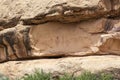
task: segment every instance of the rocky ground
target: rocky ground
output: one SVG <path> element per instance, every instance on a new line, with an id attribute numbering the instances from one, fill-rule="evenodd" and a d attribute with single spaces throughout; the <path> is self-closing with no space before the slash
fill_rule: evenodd
<path id="1" fill-rule="evenodd" d="M 113 72 L 118 73 L 120 72 L 119 67 L 120 69 L 120 58 L 119 56 L 109 55 L 104 55 L 102 56 L 94 56 L 78 57 L 68 57 L 64 58 L 48 59 L 40 59 L 19 61 L 11 61 L 0 64 L 1 72 L 2 73 L 6 74 L 8 76 L 13 79 L 17 77 L 17 78 L 22 76 L 24 75 L 31 74 L 36 70 L 34 69 L 41 70 L 42 70 L 46 72 L 49 72 L 55 75 L 61 75 L 65 73 L 68 73 L 77 75 L 84 71 L 90 71 L 94 73 L 101 71 L 107 70 L 106 71 L 114 70 L 113 71 Z"/>

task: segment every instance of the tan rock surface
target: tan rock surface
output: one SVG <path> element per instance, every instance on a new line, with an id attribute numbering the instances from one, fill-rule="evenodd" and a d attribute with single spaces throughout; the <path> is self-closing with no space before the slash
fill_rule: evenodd
<path id="1" fill-rule="evenodd" d="M 109 55 L 106 55 L 102 56 L 96 56 L 80 57 L 70 57 L 66 58 L 52 59 L 47 59 L 33 60 L 17 61 L 11 61 L 1 64 L 0 65 L 0 70 L 1 68 L 0 72 L 5 74 L 13 79 L 13 78 L 17 77 L 17 78 L 22 76 L 26 74 L 26 75 L 29 74 L 33 73 L 35 69 L 40 69 L 41 71 L 41 69 L 46 72 L 50 72 L 54 74 L 62 74 L 66 72 L 71 73 L 76 72 L 76 74 L 80 74 L 82 71 L 87 70 L 93 72 L 97 72 L 103 70 L 115 68 L 120 68 L 120 57 L 118 56 Z"/>
<path id="2" fill-rule="evenodd" d="M 92 72 L 110 68 L 120 68 L 120 57 L 117 55 L 120 55 L 120 21 L 119 17 L 120 13 L 120 0 L 0 0 L 0 62 L 8 61 L 10 62 L 0 63 L 0 72 L 9 76 L 12 78 L 30 73 L 36 68 L 44 69 L 44 71 L 49 72 L 58 72 L 62 73 L 64 72 L 69 72 L 77 70 L 81 72 L 81 70 L 88 70 L 92 71 Z M 11 60 L 22 60 L 20 61 L 9 61 Z M 38 60 L 31 60 L 36 58 Z M 47 59 L 41 59 L 43 58 L 49 58 Z M 58 59 L 53 59 L 57 57 Z"/>
<path id="3" fill-rule="evenodd" d="M 110 17 L 119 16 L 120 1 L 118 0 L 83 0 L 43 0 L 33 0 L 35 1 L 27 0 L 8 0 L 0 0 L 0 12 L 1 10 L 0 17 L 0 26 L 1 26 L 5 28 L 12 27 L 19 23 L 18 22 L 22 20 L 24 23 L 25 24 L 37 24 L 46 22 L 51 21 L 58 21 L 66 23 L 73 22 L 77 22 L 82 20 L 86 20 L 94 18 L 106 17 Z"/>
<path id="4" fill-rule="evenodd" d="M 119 20 L 106 19 L 102 18 L 103 19 L 97 19 L 86 21 L 84 21 L 80 23 L 71 23 L 67 24 L 56 22 L 51 22 L 38 25 L 30 25 L 26 26 L 21 24 L 19 24 L 13 28 L 11 28 L 5 29 L 0 32 L 1 41 L 0 45 L 1 53 L 0 61 L 15 60 L 17 60 L 27 58 L 36 58 L 51 57 L 55 57 L 74 56 L 79 56 L 94 55 L 107 54 L 111 54 L 120 55 L 119 38 L 120 34 L 119 33 Z"/>
<path id="5" fill-rule="evenodd" d="M 98 54 L 118 54 L 119 56 L 119 45 L 116 45 L 120 42 L 118 41 L 120 40 L 114 41 L 110 44 L 103 44 L 109 42 L 106 40 L 102 42 L 98 42 L 103 38 L 100 36 L 107 35 L 105 34 L 110 35 L 107 33 L 118 32 L 119 30 L 119 19 L 116 17 L 119 17 L 119 12 L 120 4 L 119 6 L 120 1 L 118 0 L 65 0 L 43 0 L 45 1 L 39 0 L 33 0 L 35 1 L 27 0 L 1 0 L 0 3 L 0 28 L 0 56 L 0 62 L 10 60 L 16 60 L 26 58 L 33 58 L 50 57 L 54 57 L 75 56 L 82 56 Z M 106 48 L 110 47 L 113 43 L 114 44 L 113 48 L 112 48 L 108 50 Z M 76 23 L 71 23 L 74 22 Z M 68 24 L 63 24 L 66 23 Z M 101 46 L 104 45 L 103 47 Z"/>

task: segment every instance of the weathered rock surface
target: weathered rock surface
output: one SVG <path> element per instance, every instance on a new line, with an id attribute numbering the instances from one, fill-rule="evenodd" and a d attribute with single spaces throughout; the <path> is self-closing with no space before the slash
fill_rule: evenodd
<path id="1" fill-rule="evenodd" d="M 90 55 L 109 54 L 113 54 L 120 55 L 119 52 L 120 52 L 119 41 L 119 20 L 115 20 L 102 18 L 103 19 L 97 19 L 85 21 L 78 23 L 71 23 L 67 24 L 56 22 L 51 22 L 43 24 L 37 25 L 29 25 L 27 26 L 19 24 L 16 26 L 12 28 L 5 29 L 0 32 L 0 45 L 1 43 L 0 48 L 1 54 L 0 61 L 12 60 L 16 60 L 30 58 L 35 58 L 52 57 L 56 57 L 75 56 L 83 56 Z"/>
<path id="2" fill-rule="evenodd" d="M 96 18 L 105 17 L 109 18 L 110 17 L 119 17 L 120 9 L 119 11 L 120 5 L 119 6 L 120 2 L 119 0 L 74 0 L 43 0 L 45 1 L 39 0 L 33 0 L 35 1 L 27 0 L 8 0 L 0 0 L 0 12 L 1 10 L 0 17 L 0 26 L 6 27 L 7 26 L 11 27 L 18 23 L 17 21 L 23 21 L 24 24 L 35 24 L 44 23 L 50 21 L 59 21 L 64 23 L 77 22 L 81 21 L 82 20 L 86 20 Z M 16 19 L 16 23 L 15 21 Z"/>
<path id="3" fill-rule="evenodd" d="M 73 72 L 74 74 L 75 75 L 80 74 L 82 72 L 86 70 L 89 71 L 93 72 L 97 72 L 107 70 L 112 70 L 113 68 L 113 72 L 117 73 L 116 72 L 114 69 L 119 69 L 120 67 L 120 57 L 118 56 L 108 55 L 104 56 L 106 55 L 102 56 L 96 56 L 80 57 L 76 57 L 78 58 L 74 57 L 65 58 L 55 59 L 46 59 L 34 60 L 18 61 L 11 61 L 1 64 L 0 65 L 1 71 L 0 69 L 1 73 L 5 74 L 11 78 L 11 80 L 15 79 L 13 78 L 18 78 L 24 75 L 31 74 L 35 71 L 35 69 L 39 70 L 43 70 L 45 72 L 49 72 L 56 76 L 61 75 L 62 75 L 67 72 L 68 73 L 72 74 Z M 120 72 L 120 70 L 116 70 L 119 72 Z"/>
<path id="4" fill-rule="evenodd" d="M 38 1 L 21 0 L 17 1 L 13 0 L 8 1 L 6 0 L 1 0 L 0 3 L 0 12 L 1 10 L 0 17 L 0 25 L 1 29 L 0 34 L 0 62 L 6 61 L 9 60 L 15 60 L 27 58 L 35 58 L 50 57 L 54 57 L 75 56 L 83 56 L 87 55 L 106 54 L 115 54 L 119 55 L 119 30 L 120 23 L 118 17 L 119 19 L 120 4 L 119 6 L 120 1 L 118 0 L 75 0 L 77 1 L 69 0 L 51 0 L 47 1 L 37 0 Z M 58 22 L 55 21 L 60 21 Z M 81 22 L 78 21 L 83 21 Z M 32 24 L 37 24 L 35 25 Z"/>
<path id="5" fill-rule="evenodd" d="M 88 70 L 94 70 L 101 68 L 100 69 L 100 70 L 110 68 L 108 67 L 119 68 L 119 56 L 94 56 L 97 55 L 109 55 L 120 55 L 120 4 L 120 0 L 43 0 L 7 0 L 0 0 L 0 62 L 8 61 L 13 60 L 24 60 L 30 59 L 30 60 L 38 58 L 53 58 L 68 57 L 72 56 L 77 57 L 81 57 L 79 58 L 73 58 L 51 59 L 49 64 L 49 59 L 47 60 L 24 61 L 19 61 L 17 62 L 15 61 L 3 63 L 0 64 L 0 68 L 2 72 L 7 74 L 10 76 L 14 74 L 8 70 L 13 71 L 12 69 L 17 69 L 19 70 L 15 72 L 15 76 L 19 76 L 18 72 L 21 71 L 20 75 L 23 74 L 26 74 L 22 71 L 29 71 L 29 69 L 25 69 L 27 68 L 31 65 L 30 70 L 30 71 L 34 68 L 36 68 L 32 65 L 31 64 L 38 66 L 37 68 L 42 68 L 44 66 L 45 69 L 60 67 L 61 65 L 57 66 L 62 59 L 62 63 L 67 64 L 69 63 L 69 60 L 73 63 L 67 66 L 70 67 L 77 64 L 89 64 L 87 65 L 82 65 L 78 66 L 78 65 L 75 67 L 81 67 L 85 69 L 89 68 Z M 97 68 L 93 69 L 93 65 Z M 89 62 L 85 63 L 86 59 Z M 62 68 L 57 68 L 62 71 Z M 89 57 L 82 57 L 84 56 L 91 56 Z M 94 60 L 92 64 L 91 60 Z M 104 60 L 102 62 L 98 62 L 102 60 Z M 23 66 L 24 64 L 24 68 L 19 66 Z M 114 63 L 116 64 L 110 64 L 112 63 L 110 62 Z M 6 69 L 9 67 L 9 70 Z M 91 65 L 90 68 L 88 66 Z M 50 71 L 54 71 L 53 69 Z M 40 62 L 41 66 L 39 64 Z M 11 67 L 9 66 L 12 65 Z M 102 67 L 107 67 L 105 68 Z M 65 59 L 65 63 L 64 62 Z"/>

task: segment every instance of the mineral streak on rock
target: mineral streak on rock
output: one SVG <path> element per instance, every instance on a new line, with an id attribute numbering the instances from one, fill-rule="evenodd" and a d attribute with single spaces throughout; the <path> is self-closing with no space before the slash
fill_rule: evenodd
<path id="1" fill-rule="evenodd" d="M 9 29 L 2 30 L 0 33 L 0 47 L 4 49 L 4 50 L 5 51 L 0 53 L 1 54 L 7 57 L 3 58 L 5 57 L 1 57 L 1 61 L 2 59 L 5 60 L 9 60 L 23 58 L 26 56 L 26 58 L 28 54 L 31 53 L 31 48 L 29 42 L 29 38 L 28 31 L 29 33 L 29 28 L 27 28 L 23 30 L 22 29 L 19 33 L 17 29 L 16 31 L 16 28 L 7 28 Z"/>

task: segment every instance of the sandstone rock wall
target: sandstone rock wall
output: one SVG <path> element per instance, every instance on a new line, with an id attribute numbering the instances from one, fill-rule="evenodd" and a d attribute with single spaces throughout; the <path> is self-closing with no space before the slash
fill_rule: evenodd
<path id="1" fill-rule="evenodd" d="M 111 54 L 120 55 L 120 45 L 119 47 L 120 41 L 119 42 L 120 38 L 119 39 L 120 33 L 119 34 L 120 28 L 120 22 L 119 18 L 120 10 L 120 1 L 118 0 L 43 0 L 16 0 L 0 0 L 0 54 L 0 62 L 11 60 L 27 59 L 28 58 L 32 59 L 33 58 L 55 57 L 76 56 L 96 55 L 107 54 Z"/>

